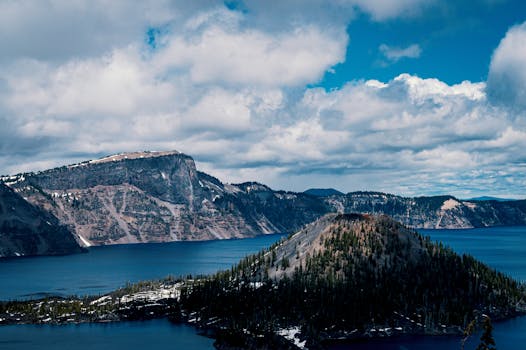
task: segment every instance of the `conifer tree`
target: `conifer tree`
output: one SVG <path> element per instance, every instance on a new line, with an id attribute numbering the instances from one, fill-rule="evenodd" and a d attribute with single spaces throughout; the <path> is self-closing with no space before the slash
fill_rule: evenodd
<path id="1" fill-rule="evenodd" d="M 489 316 L 485 316 L 483 327 L 483 333 L 480 339 L 482 341 L 481 342 L 476 349 L 477 350 L 496 350 L 495 344 L 496 346 L 496 344 L 492 334 L 493 327 Z"/>

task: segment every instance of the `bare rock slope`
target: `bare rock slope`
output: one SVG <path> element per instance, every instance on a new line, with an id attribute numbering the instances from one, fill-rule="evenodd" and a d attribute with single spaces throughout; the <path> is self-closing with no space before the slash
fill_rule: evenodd
<path id="1" fill-rule="evenodd" d="M 64 226 L 60 225 L 58 219 L 49 213 L 41 209 L 30 204 L 8 187 L 0 183 L 0 258 L 19 256 L 40 255 L 56 255 L 81 252 L 81 248 L 74 238 L 71 232 Z"/>
<path id="2" fill-rule="evenodd" d="M 335 196 L 325 197 L 325 201 L 332 207 L 340 212 L 355 212 L 375 214 L 386 214 L 408 226 L 415 228 L 440 229 L 469 228 L 511 225 L 526 225 L 526 200 L 508 201 L 477 201 L 461 200 L 451 196 L 413 197 L 403 197 L 390 194 L 375 192 L 352 192 L 342 196 Z"/>
<path id="3" fill-rule="evenodd" d="M 51 212 L 72 229 L 84 245 L 148 242 L 161 242 L 181 240 L 203 240 L 247 237 L 261 234 L 291 231 L 329 211 L 328 205 L 308 195 L 275 191 L 259 183 L 246 183 L 235 185 L 225 185 L 215 178 L 197 170 L 192 157 L 175 152 L 142 152 L 117 155 L 45 171 L 6 178 L 8 184 L 17 190 L 32 203 Z"/>
<path id="4" fill-rule="evenodd" d="M 343 213 L 352 212 L 389 215 L 408 226 L 418 228 L 464 228 L 506 225 L 526 225 L 526 201 L 464 201 L 448 196 L 407 198 L 378 192 L 352 192 L 344 195 L 336 191 L 319 191 L 314 194 L 275 191 L 260 183 L 225 184 L 213 177 L 197 170 L 194 161 L 190 156 L 174 151 L 125 153 L 44 171 L 4 177 L 0 179 L 34 205 L 49 212 L 70 228 L 76 238 L 83 246 L 126 243 L 243 238 L 260 234 L 295 231 L 303 225 L 331 212 Z"/>

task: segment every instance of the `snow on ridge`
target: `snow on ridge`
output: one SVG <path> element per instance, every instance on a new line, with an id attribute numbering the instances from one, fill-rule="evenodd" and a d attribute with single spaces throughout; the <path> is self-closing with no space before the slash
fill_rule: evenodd
<path id="1" fill-rule="evenodd" d="M 91 247 L 92 245 L 93 244 L 79 234 L 78 236 L 79 238 L 86 247 Z"/>
<path id="2" fill-rule="evenodd" d="M 300 328 L 298 327 L 290 327 L 292 328 L 288 328 L 277 330 L 277 334 L 282 336 L 286 339 L 293 342 L 297 347 L 301 349 L 305 349 L 306 340 L 300 341 L 300 340 L 297 336 L 301 335 L 300 334 Z"/>
<path id="3" fill-rule="evenodd" d="M 5 185 L 10 186 L 16 184 L 16 183 L 25 181 L 25 177 L 22 175 L 15 175 L 11 176 L 6 176 L 0 177 L 0 181 L 2 181 Z"/>
<path id="4" fill-rule="evenodd" d="M 151 158 L 164 156 L 180 154 L 180 152 L 174 150 L 172 151 L 144 151 L 138 152 L 120 153 L 101 158 L 96 160 L 92 160 L 87 163 L 91 164 L 99 164 L 103 163 L 120 161 L 121 160 L 132 159 Z"/>

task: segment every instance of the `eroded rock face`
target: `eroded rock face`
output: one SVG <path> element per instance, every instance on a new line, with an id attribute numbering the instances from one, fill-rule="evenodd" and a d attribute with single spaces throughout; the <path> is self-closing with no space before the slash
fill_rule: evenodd
<path id="1" fill-rule="evenodd" d="M 49 213 L 27 202 L 10 188 L 0 182 L 0 257 L 7 257 L 37 255 L 56 255 L 77 253 L 82 250 L 75 240 L 71 232 L 64 226 L 60 225 L 58 219 Z"/>
<path id="2" fill-rule="evenodd" d="M 384 193 L 370 192 L 353 192 L 343 196 L 335 196 L 327 197 L 326 201 L 338 212 L 356 212 L 376 214 L 386 214 L 408 226 L 416 228 L 441 229 L 466 228 L 511 225 L 526 225 L 526 200 L 501 202 L 495 201 L 463 201 L 450 196 L 440 196 L 407 198 Z"/>
<path id="3" fill-rule="evenodd" d="M 225 184 L 212 176 L 198 171 L 192 158 L 178 152 L 138 152 L 121 154 L 40 172 L 4 177 L 3 181 L 18 192 L 31 203 L 50 212 L 73 231 L 77 239 L 83 246 L 125 243 L 242 238 L 266 233 L 291 232 L 329 212 L 353 212 L 389 215 L 408 226 L 419 228 L 463 228 L 505 225 L 526 225 L 526 201 L 497 202 L 493 201 L 462 201 L 450 196 L 406 198 L 389 194 L 372 192 L 355 192 L 344 194 L 333 192 L 314 195 L 273 190 L 259 183 Z"/>
<path id="4" fill-rule="evenodd" d="M 192 157 L 176 152 L 144 152 L 107 157 L 103 159 L 12 178 L 11 185 L 31 202 L 51 212 L 75 231 L 82 245 L 148 242 L 162 242 L 180 240 L 203 240 L 247 237 L 261 234 L 291 231 L 327 212 L 329 208 L 325 203 L 307 195 L 274 191 L 263 185 L 255 183 L 245 183 L 237 185 L 225 185 L 215 178 L 197 171 Z"/>

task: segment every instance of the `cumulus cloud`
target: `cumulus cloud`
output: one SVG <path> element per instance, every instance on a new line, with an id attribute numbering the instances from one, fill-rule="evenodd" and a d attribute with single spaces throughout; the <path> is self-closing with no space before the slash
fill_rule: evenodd
<path id="1" fill-rule="evenodd" d="M 518 79 L 520 74 L 503 73 L 510 66 L 520 66 L 521 60 L 512 57 L 508 44 L 515 43 L 522 34 L 522 25 L 509 31 L 494 55 L 488 84 L 468 82 L 450 85 L 437 79 L 423 79 L 414 75 L 402 74 L 389 81 L 351 81 L 335 91 L 312 86 L 333 66 L 344 60 L 349 40 L 345 28 L 357 10 L 369 13 L 374 20 L 387 20 L 397 16 L 413 15 L 428 5 L 428 1 L 409 0 L 401 2 L 345 0 L 329 3 L 311 0 L 280 2 L 274 7 L 264 6 L 258 1 L 244 1 L 230 10 L 218 2 L 156 2 L 135 8 L 127 2 L 115 1 L 103 12 L 105 2 L 93 2 L 89 10 L 81 11 L 88 4 L 80 0 L 67 6 L 52 6 L 60 2 L 33 2 L 1 3 L 0 17 L 20 17 L 24 25 L 13 23 L 15 31 L 0 20 L 0 43 L 8 48 L 0 66 L 0 174 L 42 169 L 117 152 L 147 149 L 176 149 L 194 156 L 200 168 L 230 182 L 256 180 L 281 188 L 299 190 L 312 186 L 335 186 L 345 191 L 369 189 L 406 194 L 452 193 L 459 195 L 478 194 L 491 186 L 494 195 L 502 191 L 522 193 L 525 184 L 520 175 L 525 169 L 525 125 L 509 108 L 494 103 L 495 76 Z M 62 43 L 63 51 L 53 44 L 31 47 L 19 40 L 31 37 L 39 24 L 48 28 L 36 37 L 45 42 L 58 33 L 69 33 Z M 420 55 L 419 47 L 396 48 L 384 46 L 385 58 L 392 61 Z M 68 32 L 68 21 L 56 20 L 68 16 L 80 25 Z M 93 23 L 101 23 L 92 36 L 87 34 Z M 285 14 L 290 21 L 276 20 L 276 13 Z M 149 31 L 156 45 L 145 37 Z M 522 87 L 520 79 L 513 86 Z"/>
<path id="2" fill-rule="evenodd" d="M 520 188 L 510 184 L 510 179 L 516 179 L 525 167 L 525 153 L 520 150 L 524 143 L 524 127 L 509 118 L 509 111 L 487 104 L 484 83 L 463 82 L 459 84 L 449 85 L 436 79 L 423 79 L 405 73 L 388 82 L 368 81 L 351 82 L 340 89 L 327 92 L 320 88 L 307 89 L 301 99 L 287 105 L 280 113 L 303 116 L 291 122 L 272 126 L 269 130 L 253 133 L 254 142 L 231 145 L 244 151 L 229 155 L 223 166 L 212 160 L 204 163 L 206 169 L 214 168 L 225 177 L 241 181 L 237 168 L 249 173 L 249 169 L 271 184 L 297 189 L 304 186 L 340 183 L 348 190 L 371 189 L 416 195 L 421 194 L 453 193 L 465 197 L 484 191 L 495 193 L 513 187 L 520 194 Z M 513 169 L 507 167 L 505 177 L 502 173 L 502 165 L 516 164 Z"/>
<path id="3" fill-rule="evenodd" d="M 193 82 L 201 84 L 206 83 L 226 83 L 248 85 L 281 86 L 293 86 L 319 80 L 327 69 L 344 59 L 347 42 L 346 35 L 342 34 L 336 37 L 333 33 L 325 33 L 315 26 L 299 27 L 290 32 L 273 35 L 255 30 L 229 30 L 213 25 L 195 36 L 189 38 L 175 37 L 167 43 L 167 46 L 156 59 L 155 63 L 165 68 L 184 68 L 188 69 Z"/>
<path id="4" fill-rule="evenodd" d="M 404 48 L 396 47 L 389 46 L 385 44 L 380 44 L 379 49 L 380 53 L 389 61 L 394 63 L 404 58 L 419 58 L 422 50 L 418 44 L 413 44 L 408 46 Z"/>
<path id="5" fill-rule="evenodd" d="M 492 102 L 522 109 L 526 108 L 526 22 L 510 29 L 500 43 L 493 54 L 491 61 L 488 77 L 488 84 L 487 88 L 488 96 Z"/>
<path id="6" fill-rule="evenodd" d="M 176 11 L 167 11 L 168 3 L 163 1 L 143 1 L 136 3 L 121 0 L 107 1 L 82 1 L 23 0 L 19 1 L 0 1 L 0 45 L 3 49 L 0 58 L 0 62 L 22 57 L 60 62 L 76 57 L 91 57 L 101 55 L 115 47 L 125 45 L 136 41 L 138 37 L 142 37 L 144 29 L 152 25 L 157 25 L 173 19 L 181 14 Z"/>

